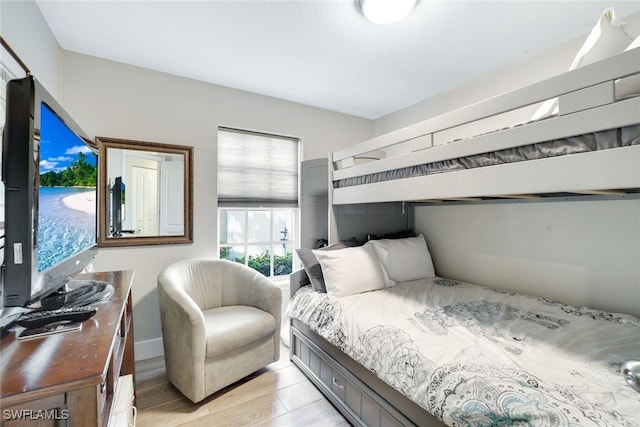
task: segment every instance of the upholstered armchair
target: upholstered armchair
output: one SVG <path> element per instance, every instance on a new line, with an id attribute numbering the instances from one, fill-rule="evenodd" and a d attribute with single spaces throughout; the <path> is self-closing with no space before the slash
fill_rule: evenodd
<path id="1" fill-rule="evenodd" d="M 192 401 L 196 402 L 258 370 L 266 365 L 279 359 L 282 294 L 280 289 L 264 276 L 248 267 L 231 261 L 208 259 L 189 259 L 171 264 L 160 273 L 158 279 L 158 291 L 167 379 Z"/>

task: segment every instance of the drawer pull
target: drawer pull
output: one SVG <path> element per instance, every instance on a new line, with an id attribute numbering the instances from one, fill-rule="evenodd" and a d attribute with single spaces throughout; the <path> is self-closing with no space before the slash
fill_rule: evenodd
<path id="1" fill-rule="evenodd" d="M 344 385 L 339 382 L 335 377 L 332 377 L 332 381 L 333 385 L 340 389 L 344 389 Z"/>

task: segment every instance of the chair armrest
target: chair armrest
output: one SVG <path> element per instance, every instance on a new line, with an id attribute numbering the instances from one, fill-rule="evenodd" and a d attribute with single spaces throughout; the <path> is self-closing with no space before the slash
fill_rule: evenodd
<path id="1" fill-rule="evenodd" d="M 206 334 L 203 314 L 199 307 L 183 289 L 175 284 L 180 282 L 171 272 L 163 271 L 158 278 L 158 294 L 163 341 L 166 369 L 169 380 L 181 390 L 188 397 L 195 401 L 200 400 L 205 388 L 204 379 L 204 363 L 206 351 Z"/>
<path id="2" fill-rule="evenodd" d="M 163 332 L 163 340 L 175 346 L 171 351 L 180 351 L 195 357 L 200 353 L 204 359 L 205 350 L 206 334 L 204 323 L 204 317 L 202 312 L 192 299 L 183 291 L 171 286 L 164 286 L 159 283 L 158 292 L 161 320 Z M 179 341 L 182 345 L 176 345 Z"/>
<path id="3" fill-rule="evenodd" d="M 278 360 L 280 356 L 280 335 L 282 320 L 282 290 L 270 280 L 255 271 L 255 275 L 249 283 L 249 304 L 272 314 L 276 321 L 274 338 L 273 336 L 274 348 L 274 352 L 273 361 Z"/>
<path id="4" fill-rule="evenodd" d="M 270 280 L 258 273 L 257 274 L 250 283 L 249 301 L 250 305 L 261 309 L 270 313 L 275 317 L 278 324 L 280 324 L 282 309 L 282 290 Z"/>

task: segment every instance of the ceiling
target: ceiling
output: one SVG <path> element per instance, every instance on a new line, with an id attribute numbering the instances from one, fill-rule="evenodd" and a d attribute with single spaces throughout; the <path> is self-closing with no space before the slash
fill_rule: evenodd
<path id="1" fill-rule="evenodd" d="M 379 25 L 368 22 L 361 14 L 355 0 L 199 0 L 85 1 L 35 0 L 61 47 L 67 50 L 194 79 L 371 119 L 375 119 L 478 78 L 507 65 L 528 59 L 547 49 L 588 33 L 604 10 L 612 5 L 618 18 L 640 12 L 640 0 L 606 2 L 593 0 L 538 1 L 504 1 L 420 0 L 410 16 L 395 24 Z"/>

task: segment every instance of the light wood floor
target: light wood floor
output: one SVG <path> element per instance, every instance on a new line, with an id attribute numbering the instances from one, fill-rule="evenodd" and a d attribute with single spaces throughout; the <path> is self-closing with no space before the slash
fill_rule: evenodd
<path id="1" fill-rule="evenodd" d="M 216 393 L 198 404 L 194 404 L 185 397 L 167 381 L 163 366 L 150 369 L 141 369 L 137 374 L 137 383 L 136 387 L 138 412 L 136 427 L 187 426 L 270 426 L 274 427 L 287 426 L 319 426 L 326 427 L 350 425 L 303 374 L 290 362 L 288 348 L 282 346 L 280 361 L 271 364 L 247 378 Z"/>

